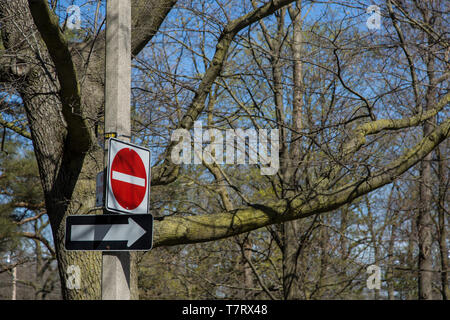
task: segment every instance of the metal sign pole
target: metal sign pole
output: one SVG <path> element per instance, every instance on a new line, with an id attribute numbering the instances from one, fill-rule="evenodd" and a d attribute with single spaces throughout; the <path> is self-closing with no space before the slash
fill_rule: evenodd
<path id="1" fill-rule="evenodd" d="M 129 140 L 131 133 L 130 106 L 131 88 L 131 0 L 107 0 L 106 33 L 106 68 L 105 91 L 105 137 L 119 137 L 123 140 Z M 130 252 L 102 252 L 102 300 L 128 300 L 132 298 L 132 261 Z M 107 166 L 108 144 L 105 142 L 105 170 Z"/>

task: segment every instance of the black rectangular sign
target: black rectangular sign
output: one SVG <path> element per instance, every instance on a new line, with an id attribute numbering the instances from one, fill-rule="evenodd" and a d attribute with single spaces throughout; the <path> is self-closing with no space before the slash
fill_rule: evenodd
<path id="1" fill-rule="evenodd" d="M 68 216 L 66 219 L 66 231 L 65 244 L 66 250 L 87 250 L 110 251 L 133 251 L 138 250 L 145 251 L 150 250 L 152 246 L 153 230 L 153 216 L 150 214 L 108 214 L 106 215 L 80 215 Z"/>

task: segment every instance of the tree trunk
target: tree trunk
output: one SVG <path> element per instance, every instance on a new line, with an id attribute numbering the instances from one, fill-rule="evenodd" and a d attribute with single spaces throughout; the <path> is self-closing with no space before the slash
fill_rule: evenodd
<path id="1" fill-rule="evenodd" d="M 419 286 L 418 291 L 419 299 L 424 300 L 428 300 L 433 299 L 432 294 L 432 284 L 433 270 L 431 250 L 432 244 L 432 229 L 433 225 L 431 213 L 431 208 L 432 196 L 431 192 L 432 180 L 431 171 L 432 153 L 429 153 L 421 162 L 421 168 L 420 172 L 421 176 L 420 185 L 420 201 L 418 218 L 417 222 L 418 228 L 419 256 L 418 262 L 419 276 Z M 426 58 L 427 74 L 429 83 L 426 94 L 424 112 L 433 108 L 436 103 L 436 87 L 434 84 L 435 79 L 434 72 L 434 57 L 428 50 Z M 432 117 L 432 119 L 425 121 L 423 125 L 423 136 L 426 137 L 432 132 L 436 117 Z M 429 37 L 427 45 L 432 46 L 432 41 Z M 427 14 L 424 14 L 424 20 L 428 20 Z"/>
<path id="2" fill-rule="evenodd" d="M 282 199 L 287 197 L 292 193 L 293 183 L 292 185 L 293 177 L 291 170 L 291 158 L 289 154 L 287 133 L 285 127 L 285 121 L 283 95 L 284 97 L 282 67 L 281 62 L 282 40 L 284 33 L 284 21 L 286 10 L 282 9 L 277 17 L 277 34 L 273 40 L 268 40 L 272 53 L 271 62 L 273 81 L 273 87 L 274 101 L 276 108 L 276 116 L 277 122 L 280 132 L 280 176 L 282 192 Z M 300 290 L 299 286 L 297 253 L 299 244 L 298 234 L 297 232 L 299 221 L 285 222 L 281 227 L 282 251 L 282 268 L 283 296 L 285 300 L 300 299 Z M 266 33 L 266 39 L 270 39 L 270 35 L 268 35 L 264 27 L 262 31 Z"/>
<path id="3" fill-rule="evenodd" d="M 328 273 L 329 255 L 329 244 L 330 240 L 329 238 L 328 229 L 325 223 L 324 217 L 322 217 L 322 224 L 320 228 L 320 261 L 319 278 L 317 282 L 316 293 L 315 295 L 316 299 L 327 299 L 326 293 L 326 289 L 323 288 L 327 284 L 326 277 Z"/>
<path id="4" fill-rule="evenodd" d="M 386 278 L 388 289 L 388 299 L 391 300 L 395 300 L 394 285 L 394 271 L 393 267 L 394 261 L 394 251 L 395 239 L 395 235 L 397 228 L 397 222 L 393 222 L 391 226 L 389 242 L 388 247 L 388 265 L 386 274 Z M 395 211 L 394 215 L 398 215 L 398 211 Z"/>
<path id="5" fill-rule="evenodd" d="M 244 274 L 244 280 L 245 288 L 252 288 L 254 287 L 253 280 L 253 272 L 248 262 L 246 261 L 251 261 L 252 257 L 251 244 L 248 233 L 247 235 L 246 233 L 243 245 L 243 253 L 245 256 L 243 260 Z M 245 290 L 243 298 L 247 299 L 251 298 L 252 292 L 253 291 Z"/>
<path id="6" fill-rule="evenodd" d="M 375 229 L 376 222 L 376 218 L 374 215 L 369 197 L 365 195 L 364 199 L 366 204 L 367 209 L 368 223 L 368 227 L 370 234 L 371 242 L 373 247 L 373 251 L 374 259 L 373 264 L 379 266 L 380 260 L 380 252 L 379 243 L 376 230 Z M 374 300 L 378 300 L 380 296 L 380 290 L 375 288 L 375 289 L 371 290 L 373 291 L 373 298 Z"/>
<path id="7" fill-rule="evenodd" d="M 447 153 L 445 148 L 444 151 L 443 157 L 439 147 L 437 148 L 438 168 L 439 184 L 438 209 L 439 247 L 440 251 L 441 273 L 441 291 L 443 300 L 448 300 L 450 297 L 450 292 L 448 276 L 448 251 L 447 247 L 446 210 L 445 206 L 446 206 L 448 180 L 446 155 Z"/>
<path id="8" fill-rule="evenodd" d="M 65 219 L 68 215 L 77 214 L 85 214 L 95 206 L 95 176 L 103 168 L 103 152 L 98 146 L 93 146 L 88 155 L 71 153 L 67 145 L 67 136 L 66 127 L 60 111 L 60 102 L 51 96 L 36 94 L 40 92 L 56 92 L 58 87 L 53 85 L 41 69 L 37 69 L 29 76 L 29 80 L 20 92 L 23 100 L 33 138 L 33 143 L 44 192 L 47 212 L 50 220 L 57 255 L 59 272 L 62 282 L 63 299 L 100 299 L 101 254 L 96 252 L 69 252 L 64 249 L 65 233 Z M 67 268 L 72 265 L 77 266 L 81 269 L 81 288 L 77 290 L 68 290 L 64 279 L 68 279 Z M 92 108 L 90 101 L 86 101 L 87 106 L 91 107 L 95 116 L 98 106 L 103 105 L 102 101 L 95 101 L 97 107 Z M 100 88 L 94 95 L 89 95 L 90 100 L 103 95 Z M 89 90 L 93 90 L 97 87 L 90 82 Z"/>
<path id="9" fill-rule="evenodd" d="M 417 220 L 419 251 L 418 263 L 419 275 L 419 292 L 418 290 L 419 299 L 428 300 L 432 299 L 432 259 L 431 255 L 432 237 L 431 199 L 431 160 L 432 162 L 431 153 L 424 158 L 421 164 L 420 198 L 419 210 Z M 427 135 L 430 131 L 431 127 L 429 123 L 424 124 L 424 135 Z"/>
<path id="10" fill-rule="evenodd" d="M 292 122 L 291 141 L 289 145 L 289 152 L 284 156 L 286 159 L 282 172 L 283 181 L 286 185 L 286 189 L 290 191 L 285 193 L 288 198 L 292 190 L 296 190 L 297 178 L 297 169 L 301 160 L 301 141 L 302 119 L 303 95 L 304 91 L 303 84 L 303 71 L 301 58 L 302 42 L 301 1 L 297 1 L 289 7 L 289 14 L 293 24 L 293 39 L 291 47 L 292 51 L 293 63 L 292 67 L 293 73 L 293 85 Z M 300 276 L 299 263 L 298 261 L 302 244 L 300 238 L 300 232 L 301 221 L 294 221 L 285 223 L 283 227 L 283 287 L 284 299 L 288 300 L 301 299 Z M 281 76 L 277 73 L 282 73 L 279 67 L 274 74 L 275 87 L 279 81 L 281 85 Z"/>
<path id="11" fill-rule="evenodd" d="M 417 221 L 418 211 L 416 210 L 412 210 L 412 217 L 410 218 L 411 224 L 410 222 L 410 227 L 408 241 L 408 245 L 406 255 L 406 268 L 409 270 L 413 270 L 417 269 L 417 265 L 416 260 L 414 256 L 414 250 L 416 246 L 417 238 L 417 224 L 413 222 Z M 409 300 L 417 299 L 417 295 L 413 288 L 407 288 L 405 293 L 404 291 L 404 295 L 408 301 Z M 418 272 L 411 272 L 411 275 L 418 278 Z M 410 278 L 409 275 L 405 275 L 405 281 L 408 282 Z M 415 284 L 414 289 L 418 287 Z"/>
<path id="12" fill-rule="evenodd" d="M 57 256 L 59 272 L 62 283 L 62 288 L 63 298 L 71 300 L 78 299 L 101 299 L 101 262 L 102 264 L 101 252 L 73 251 L 66 251 L 64 248 L 65 234 L 65 219 L 68 215 L 79 214 L 85 214 L 95 205 L 95 174 L 101 170 L 102 166 L 101 160 L 103 156 L 102 150 L 96 151 L 99 161 L 95 161 L 93 157 L 86 157 L 83 162 L 80 158 L 78 165 L 81 166 L 78 180 L 74 177 L 66 182 L 62 182 L 58 178 L 52 189 L 45 192 L 48 205 L 47 211 L 49 214 Z M 70 276 L 67 272 L 69 266 L 74 266 L 79 267 L 80 273 L 80 289 L 68 289 L 67 282 Z M 70 177 L 71 169 L 67 169 L 66 165 L 62 165 L 60 171 L 63 176 Z M 41 172 L 45 172 L 47 168 L 43 168 Z M 65 199 L 72 199 L 70 202 Z M 53 201 L 56 199 L 60 201 Z"/>
<path id="13" fill-rule="evenodd" d="M 297 300 L 301 299 L 301 295 L 299 279 L 298 261 L 299 251 L 298 253 L 300 242 L 298 228 L 299 221 L 291 221 L 293 222 L 284 223 L 282 228 L 283 236 L 283 241 L 284 247 L 282 253 L 283 289 L 284 300 Z"/>

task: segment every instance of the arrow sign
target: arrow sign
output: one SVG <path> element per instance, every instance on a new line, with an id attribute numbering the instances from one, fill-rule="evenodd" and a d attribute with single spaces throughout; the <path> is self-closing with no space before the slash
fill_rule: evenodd
<path id="1" fill-rule="evenodd" d="M 125 214 L 121 215 L 114 214 L 110 215 L 93 215 L 71 216 L 67 217 L 66 222 L 66 234 L 65 245 L 67 250 L 96 250 L 109 251 L 150 250 L 152 246 L 153 216 L 150 214 Z"/>
<path id="2" fill-rule="evenodd" d="M 71 241 L 127 241 L 127 247 L 129 247 L 133 244 L 146 233 L 146 229 L 141 228 L 132 218 L 128 218 L 128 224 L 111 225 L 113 224 L 97 225 L 71 225 Z"/>

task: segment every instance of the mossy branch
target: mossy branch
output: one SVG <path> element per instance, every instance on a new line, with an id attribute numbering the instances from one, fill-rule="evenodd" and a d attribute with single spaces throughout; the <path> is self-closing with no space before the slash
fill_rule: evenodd
<path id="1" fill-rule="evenodd" d="M 81 99 L 81 95 L 75 66 L 73 62 L 68 43 L 60 27 L 58 18 L 49 7 L 47 0 L 28 0 L 29 8 L 35 24 L 45 44 L 49 54 L 55 66 L 57 76 L 60 86 L 60 95 L 62 106 L 62 111 L 64 118 L 67 123 L 68 134 L 67 139 L 67 145 L 70 151 L 80 153 L 86 152 L 91 144 L 89 132 L 86 124 L 82 116 Z"/>
<path id="2" fill-rule="evenodd" d="M 439 126 L 429 135 L 425 137 L 416 145 L 378 172 L 374 173 L 371 177 L 347 184 L 331 194 L 319 196 L 312 200 L 307 202 L 296 200 L 290 204 L 290 210 L 286 210 L 285 204 L 281 202 L 271 207 L 255 206 L 232 211 L 207 215 L 189 216 L 177 216 L 167 217 L 155 222 L 154 231 L 154 247 L 194 243 L 212 241 L 236 235 L 254 230 L 273 224 L 290 221 L 334 210 L 347 203 L 359 197 L 390 183 L 420 161 L 444 140 L 450 136 L 450 117 Z"/>

